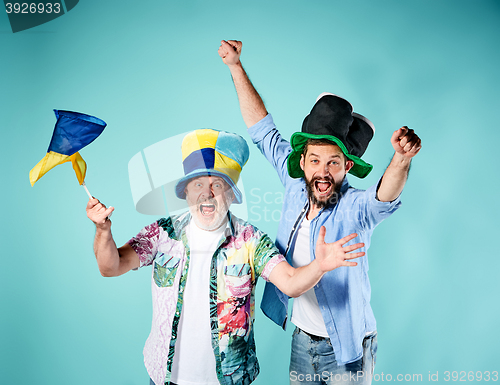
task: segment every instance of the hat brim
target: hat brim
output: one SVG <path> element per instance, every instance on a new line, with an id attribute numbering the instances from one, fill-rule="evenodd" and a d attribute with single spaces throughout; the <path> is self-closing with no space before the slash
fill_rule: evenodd
<path id="1" fill-rule="evenodd" d="M 373 166 L 367 163 L 360 158 L 356 156 L 349 154 L 344 144 L 337 138 L 331 135 L 318 135 L 300 132 L 296 132 L 291 137 L 290 143 L 293 151 L 289 155 L 287 161 L 287 167 L 289 175 L 293 178 L 299 178 L 304 177 L 304 173 L 300 166 L 300 160 L 305 145 L 308 139 L 325 139 L 333 142 L 338 145 L 344 155 L 354 163 L 353 167 L 349 170 L 350 174 L 360 178 L 365 178 L 370 173 L 373 168 Z"/>
<path id="2" fill-rule="evenodd" d="M 242 195 L 240 191 L 231 179 L 225 174 L 221 172 L 216 171 L 213 169 L 198 169 L 186 175 L 181 179 L 177 183 L 175 189 L 176 196 L 180 199 L 186 199 L 185 189 L 190 180 L 198 177 L 205 176 L 217 176 L 223 178 L 229 185 L 233 191 L 235 198 L 233 203 L 240 204 L 242 203 Z"/>

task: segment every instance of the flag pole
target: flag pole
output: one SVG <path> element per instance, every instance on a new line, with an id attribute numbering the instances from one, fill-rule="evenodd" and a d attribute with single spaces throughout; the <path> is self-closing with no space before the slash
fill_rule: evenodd
<path id="1" fill-rule="evenodd" d="M 82 185 L 84 188 L 86 192 L 89 197 L 89 199 L 92 199 L 93 198 L 86 186 L 85 182 L 83 182 Z"/>
<path id="2" fill-rule="evenodd" d="M 86 192 L 90 199 L 93 199 L 93 197 L 90 193 L 87 187 L 86 186 L 85 182 L 82 182 L 82 186 L 83 186 Z M 107 218 L 106 216 L 106 220 L 110 220 L 108 219 L 110 218 L 112 214 L 111 212 Z"/>

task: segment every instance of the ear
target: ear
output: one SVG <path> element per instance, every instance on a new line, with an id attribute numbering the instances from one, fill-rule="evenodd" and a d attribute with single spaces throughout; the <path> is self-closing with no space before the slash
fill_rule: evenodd
<path id="1" fill-rule="evenodd" d="M 346 161 L 345 170 L 346 175 L 353 166 L 354 166 L 354 162 L 352 160 L 348 160 Z"/>
<path id="2" fill-rule="evenodd" d="M 305 159 L 304 154 L 301 154 L 301 158 L 299 164 L 301 169 L 304 171 L 304 165 Z"/>
<path id="3" fill-rule="evenodd" d="M 233 203 L 235 199 L 235 195 L 233 189 L 231 188 L 230 187 L 228 191 L 227 189 L 226 196 L 226 198 L 231 201 L 228 203 L 231 204 Z"/>

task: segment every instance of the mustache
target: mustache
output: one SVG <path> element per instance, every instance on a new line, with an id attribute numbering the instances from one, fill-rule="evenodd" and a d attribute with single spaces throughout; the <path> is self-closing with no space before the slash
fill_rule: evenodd
<path id="1" fill-rule="evenodd" d="M 213 204 L 216 208 L 218 204 L 215 198 L 201 198 L 199 199 L 198 199 L 196 204 L 198 205 L 205 204 Z"/>
<path id="2" fill-rule="evenodd" d="M 335 205 L 341 197 L 340 189 L 341 189 L 343 179 L 337 184 L 332 177 L 328 175 L 324 177 L 314 177 L 309 180 L 305 178 L 306 186 L 308 197 L 313 205 L 319 208 L 322 208 Z M 321 180 L 326 181 L 331 183 L 334 189 L 329 197 L 325 200 L 318 200 L 314 194 L 315 182 Z"/>
<path id="3" fill-rule="evenodd" d="M 314 183 L 321 180 L 331 182 L 329 183 L 335 184 L 335 183 L 334 179 L 330 176 L 325 176 L 327 177 L 314 177 L 308 182 L 310 183 Z"/>

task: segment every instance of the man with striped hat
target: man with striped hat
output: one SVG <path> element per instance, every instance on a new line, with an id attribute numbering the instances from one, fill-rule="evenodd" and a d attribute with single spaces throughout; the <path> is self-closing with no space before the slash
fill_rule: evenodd
<path id="1" fill-rule="evenodd" d="M 311 111 L 304 119 L 301 131 L 294 133 L 289 141 L 284 139 L 274 125 L 273 120 L 242 66 L 240 59 L 242 42 L 222 41 L 218 52 L 225 64 L 229 67 L 237 93 L 243 118 L 253 141 L 275 168 L 285 188 L 283 207 L 276 242 L 279 250 L 293 266 L 302 266 L 318 258 L 317 238 L 326 231 L 326 239 L 332 241 L 356 231 L 364 245 L 363 251 L 368 250 L 373 229 L 400 207 L 400 195 L 406 182 L 411 160 L 421 149 L 421 141 L 413 130 L 403 127 L 393 133 L 391 140 L 395 153 L 389 166 L 378 183 L 365 191 L 353 188 L 347 180 L 347 173 L 364 179 L 373 168 L 361 158 L 375 132 L 373 124 L 365 117 L 353 112 L 353 107 L 348 101 L 334 94 L 324 93 L 319 96 Z M 293 336 L 290 364 L 290 383 L 314 385 L 329 384 L 371 384 L 377 348 L 375 319 L 370 304 L 371 291 L 368 276 L 368 260 L 365 254 L 355 268 L 330 270 L 314 287 L 294 300 L 291 320 L 296 326 Z M 268 281 L 260 307 L 267 316 L 280 326 L 286 327 L 288 299 L 286 293 Z"/>
<path id="2" fill-rule="evenodd" d="M 96 199 L 90 199 L 87 205 L 87 215 L 96 225 L 94 249 L 100 271 L 103 276 L 115 276 L 152 264 L 153 324 L 144 349 L 144 360 L 152 384 L 201 384 L 205 385 L 228 384 L 250 384 L 259 373 L 253 331 L 255 286 L 259 277 L 274 284 L 289 296 L 296 297 L 313 287 L 326 272 L 341 266 L 355 266 L 351 259 L 361 257 L 363 253 L 353 252 L 364 245 L 360 243 L 344 247 L 343 245 L 355 238 L 357 234 L 351 234 L 334 243 L 324 243 L 324 230 L 318 238 L 316 260 L 298 269 L 292 268 L 276 248 L 270 238 L 255 227 L 231 214 L 229 210 L 231 203 L 242 203 L 242 195 L 237 186 L 240 173 L 249 156 L 249 149 L 244 139 L 239 135 L 211 129 L 200 129 L 186 135 L 182 143 L 182 158 L 185 176 L 176 183 L 175 196 L 188 202 L 189 211 L 181 215 L 161 219 L 143 229 L 123 246 L 118 249 L 112 237 L 109 216 L 114 208 L 107 208 Z"/>

